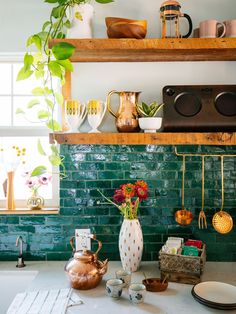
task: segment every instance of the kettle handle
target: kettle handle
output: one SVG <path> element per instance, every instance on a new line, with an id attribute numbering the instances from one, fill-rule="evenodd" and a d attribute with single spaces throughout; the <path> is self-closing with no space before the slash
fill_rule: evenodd
<path id="1" fill-rule="evenodd" d="M 94 255 L 98 255 L 98 254 L 102 247 L 102 245 L 101 241 L 100 241 L 96 239 L 96 235 L 95 234 L 91 234 L 90 237 L 92 239 L 96 241 L 97 241 L 98 245 L 98 249 L 97 250 L 94 254 Z"/>
<path id="2" fill-rule="evenodd" d="M 76 250 L 74 246 L 74 243 L 73 243 L 75 239 L 75 236 L 74 236 L 70 239 L 70 243 L 72 250 L 72 251 L 74 254 Z"/>
<path id="3" fill-rule="evenodd" d="M 106 103 L 107 108 L 110 113 L 116 118 L 117 118 L 117 114 L 115 114 L 111 108 L 111 103 L 110 105 L 111 101 L 111 97 L 113 94 L 117 94 L 120 95 L 120 92 L 114 90 L 110 92 L 109 92 L 107 96 Z"/>
<path id="4" fill-rule="evenodd" d="M 182 38 L 187 38 L 191 35 L 193 27 L 192 21 L 190 16 L 187 14 L 185 13 L 180 16 L 183 17 L 187 19 L 189 24 L 189 30 L 187 34 L 182 36 Z"/>

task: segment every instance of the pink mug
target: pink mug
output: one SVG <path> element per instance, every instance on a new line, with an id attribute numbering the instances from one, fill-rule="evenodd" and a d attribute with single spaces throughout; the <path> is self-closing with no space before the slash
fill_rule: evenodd
<path id="1" fill-rule="evenodd" d="M 200 38 L 211 38 L 222 37 L 225 35 L 226 31 L 226 27 L 224 23 L 219 22 L 216 20 L 207 20 L 200 22 L 199 32 Z"/>
<path id="2" fill-rule="evenodd" d="M 225 21 L 224 23 L 226 27 L 226 33 L 225 37 L 232 37 L 230 38 L 236 37 L 236 19 L 232 19 L 232 20 Z"/>

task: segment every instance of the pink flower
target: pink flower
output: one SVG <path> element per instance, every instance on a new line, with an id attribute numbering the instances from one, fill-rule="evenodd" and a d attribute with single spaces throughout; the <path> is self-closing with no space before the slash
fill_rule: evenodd
<path id="1" fill-rule="evenodd" d="M 26 180 L 26 184 L 29 188 L 33 188 L 36 184 L 37 183 L 35 179 L 36 178 L 31 178 L 33 177 L 30 178 Z"/>
<path id="2" fill-rule="evenodd" d="M 52 176 L 48 174 L 44 174 L 42 175 L 38 178 L 38 181 L 41 186 L 42 185 L 47 185 L 50 181 L 51 183 L 52 177 Z"/>

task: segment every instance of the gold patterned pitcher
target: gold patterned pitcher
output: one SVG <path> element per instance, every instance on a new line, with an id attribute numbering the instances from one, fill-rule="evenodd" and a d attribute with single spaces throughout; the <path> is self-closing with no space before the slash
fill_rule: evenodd
<path id="1" fill-rule="evenodd" d="M 107 107 L 109 111 L 116 119 L 116 125 L 118 132 L 128 133 L 131 132 L 136 132 L 140 130 L 139 128 L 138 119 L 138 114 L 136 108 L 136 104 L 138 103 L 138 99 L 139 95 L 142 92 L 120 91 L 122 92 L 116 91 L 110 91 L 107 97 L 106 103 L 107 101 Z M 116 113 L 115 114 L 111 108 L 111 96 L 116 93 L 119 97 L 119 105 L 118 112 Z"/>

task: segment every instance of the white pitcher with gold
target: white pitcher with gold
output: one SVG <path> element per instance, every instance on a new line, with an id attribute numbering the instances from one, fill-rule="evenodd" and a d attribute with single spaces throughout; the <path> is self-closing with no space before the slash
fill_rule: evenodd
<path id="1" fill-rule="evenodd" d="M 99 100 L 90 100 L 87 105 L 88 115 L 87 114 L 88 120 L 88 122 L 92 129 L 88 132 L 91 133 L 100 133 L 100 131 L 98 129 L 105 115 L 106 111 L 106 104 Z"/>

